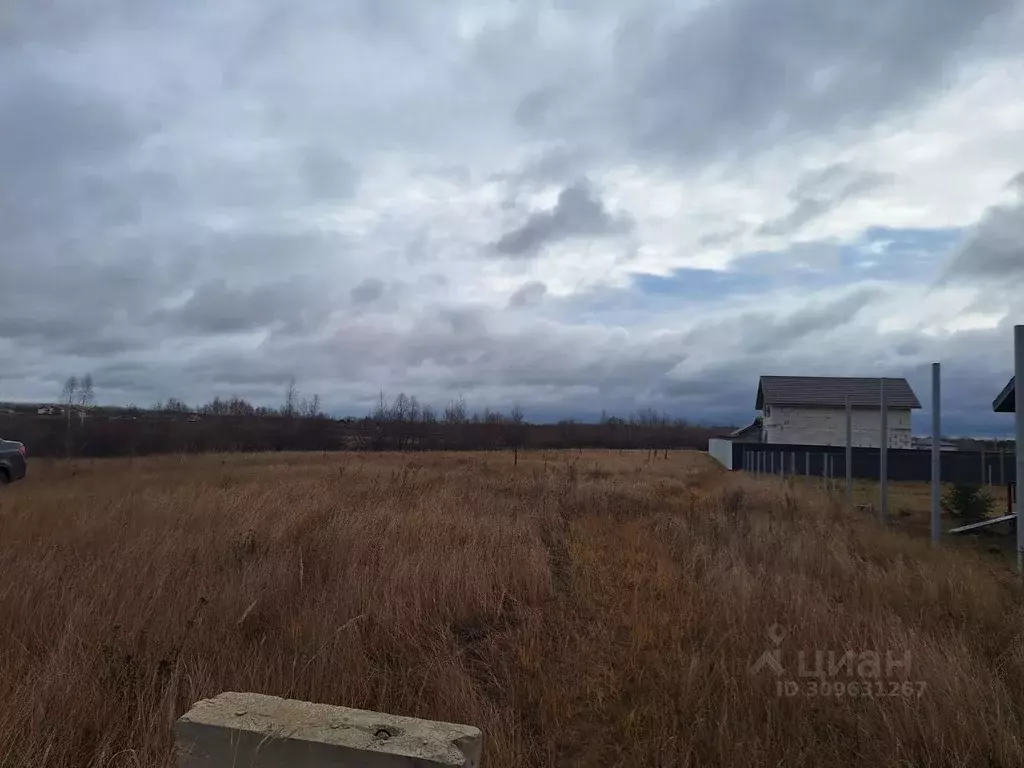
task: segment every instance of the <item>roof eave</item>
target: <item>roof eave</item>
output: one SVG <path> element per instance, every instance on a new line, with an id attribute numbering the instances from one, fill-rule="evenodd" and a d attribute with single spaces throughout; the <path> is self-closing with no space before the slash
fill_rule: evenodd
<path id="1" fill-rule="evenodd" d="M 811 403 L 783 400 L 779 400 L 768 403 L 770 405 L 781 407 L 814 408 L 845 408 L 846 402 L 826 403 Z M 907 403 L 889 403 L 889 410 L 899 409 L 916 410 L 922 410 L 922 405 L 918 402 L 913 404 Z M 851 407 L 855 410 L 879 410 L 881 404 L 873 404 L 853 403 Z M 759 395 L 757 409 L 762 410 L 762 400 Z"/>
<path id="2" fill-rule="evenodd" d="M 1015 412 L 1015 378 L 1014 376 L 1004 388 L 993 402 L 993 411 L 1003 413 L 1011 413 Z M 1013 407 L 1010 406 L 1008 402 L 1012 395 L 1014 400 Z"/>

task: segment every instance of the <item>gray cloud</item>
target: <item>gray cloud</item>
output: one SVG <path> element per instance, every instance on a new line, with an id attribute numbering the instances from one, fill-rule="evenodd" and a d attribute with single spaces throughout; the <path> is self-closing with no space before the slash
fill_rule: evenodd
<path id="1" fill-rule="evenodd" d="M 572 238 L 603 237 L 631 232 L 634 226 L 632 220 L 625 214 L 613 214 L 609 212 L 588 181 L 584 179 L 562 190 L 553 209 L 533 212 L 521 226 L 501 236 L 494 246 L 495 250 L 502 255 L 517 257 L 534 254 L 545 245 Z"/>
<path id="2" fill-rule="evenodd" d="M 713 154 L 739 155 L 806 132 L 816 133 L 862 127 L 895 109 L 903 109 L 939 89 L 973 47 L 998 22 L 1016 11 L 1013 0 L 983 0 L 974 4 L 953 0 L 902 0 L 890 3 L 874 2 L 855 10 L 844 4 L 800 0 L 766 3 L 754 0 L 706 3 L 698 13 L 667 22 L 659 9 L 640 13 L 622 28 L 616 47 L 620 92 L 614 111 L 638 152 L 655 151 L 690 163 Z"/>
<path id="3" fill-rule="evenodd" d="M 878 288 L 860 288 L 830 302 L 813 303 L 789 315 L 777 318 L 758 313 L 743 316 L 742 321 L 749 329 L 744 338 L 744 347 L 747 351 L 774 350 L 798 343 L 813 335 L 825 333 L 852 322 L 860 311 L 884 295 Z"/>
<path id="4" fill-rule="evenodd" d="M 779 145 L 844 146 L 851 133 L 914 114 L 966 68 L 1015 53 L 1020 30 L 1008 23 L 1011 0 L 904 0 L 860 6 L 799 0 L 721 0 L 704 4 L 590 2 L 493 4 L 464 1 L 408 7 L 365 0 L 195 4 L 102 1 L 15 7 L 0 27 L 0 168 L 0 351 L 4 397 L 55 397 L 67 374 L 93 370 L 101 401 L 146 403 L 173 395 L 192 401 L 232 393 L 276 403 L 290 375 L 337 410 L 358 412 L 381 390 L 406 389 L 435 404 L 462 393 L 477 407 L 520 401 L 554 417 L 586 407 L 624 411 L 649 405 L 707 420 L 746 418 L 756 375 L 766 370 L 811 372 L 916 371 L 932 359 L 955 361 L 949 392 L 966 414 L 989 403 L 1005 371 L 1007 329 L 934 338 L 913 332 L 881 336 L 867 312 L 877 298 L 870 287 L 825 300 L 811 289 L 778 299 L 794 269 L 843 271 L 839 242 L 780 243 L 776 253 L 734 258 L 733 271 L 751 273 L 758 293 L 726 303 L 630 293 L 625 310 L 562 299 L 578 279 L 578 263 L 551 260 L 540 275 L 527 273 L 527 259 L 564 240 L 624 236 L 644 259 L 661 259 L 675 234 L 650 232 L 651 221 L 672 219 L 653 198 L 649 210 L 613 211 L 598 183 L 630 187 L 655 177 L 697 199 L 714 180 L 746 173 Z M 838 161 L 814 174 L 794 167 L 789 211 L 761 229 L 785 239 L 884 179 Z M 958 276 L 992 284 L 1020 271 L 1020 205 L 992 208 L 958 256 Z M 720 218 L 697 241 L 726 251 L 759 225 L 738 208 L 735 222 Z M 563 190 L 551 210 L 525 210 L 522 202 L 551 187 Z M 489 243 L 503 259 L 479 259 L 481 242 Z M 601 284 L 592 290 L 615 298 L 619 289 Z"/>
<path id="5" fill-rule="evenodd" d="M 384 281 L 378 278 L 367 278 L 357 285 L 351 292 L 352 301 L 357 304 L 370 304 L 378 300 L 383 296 L 385 289 L 385 285 Z"/>
<path id="6" fill-rule="evenodd" d="M 302 333 L 315 329 L 324 323 L 331 310 L 326 296 L 318 292 L 314 281 L 293 276 L 286 281 L 262 284 L 250 290 L 240 290 L 229 286 L 224 279 L 216 279 L 199 286 L 185 304 L 172 310 L 160 310 L 151 316 L 150 321 L 170 324 L 185 332 L 205 334 L 227 334 L 251 331 L 274 326 L 286 333 Z"/>
<path id="7" fill-rule="evenodd" d="M 509 300 L 509 307 L 512 308 L 534 306 L 540 303 L 547 293 L 547 288 L 544 283 L 537 281 L 529 281 L 516 290 L 511 296 Z"/>
<path id="8" fill-rule="evenodd" d="M 1017 196 L 1015 200 L 989 209 L 954 256 L 944 277 L 946 282 L 957 277 L 968 277 L 996 283 L 1008 288 L 1007 281 L 1012 285 L 1024 278 L 1024 172 L 1014 177 L 1010 184 Z"/>
<path id="9" fill-rule="evenodd" d="M 789 213 L 779 218 L 764 222 L 757 230 L 758 234 L 773 236 L 785 236 L 794 234 L 806 225 L 830 212 L 849 199 L 873 190 L 890 180 L 889 176 L 869 171 L 856 171 L 843 164 L 835 164 L 815 173 L 809 174 L 796 186 L 789 196 L 795 205 Z"/>

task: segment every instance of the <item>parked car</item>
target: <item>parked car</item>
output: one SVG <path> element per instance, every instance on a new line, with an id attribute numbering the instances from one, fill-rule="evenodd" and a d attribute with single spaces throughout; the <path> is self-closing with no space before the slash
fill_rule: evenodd
<path id="1" fill-rule="evenodd" d="M 19 480 L 25 477 L 27 470 L 26 448 L 23 443 L 0 439 L 0 486 Z"/>

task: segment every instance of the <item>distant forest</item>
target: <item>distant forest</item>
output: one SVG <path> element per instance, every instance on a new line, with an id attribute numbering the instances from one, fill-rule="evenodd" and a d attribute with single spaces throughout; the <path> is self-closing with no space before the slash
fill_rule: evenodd
<path id="1" fill-rule="evenodd" d="M 280 408 L 258 407 L 239 397 L 219 398 L 193 408 L 175 397 L 148 408 L 96 406 L 91 376 L 66 381 L 61 402 L 37 405 L 11 404 L 0 407 L 0 436 L 26 443 L 31 456 L 102 457 L 178 453 L 277 451 L 394 450 L 510 450 L 592 448 L 664 450 L 671 449 L 707 449 L 708 439 L 725 434 L 733 428 L 695 425 L 646 408 L 622 418 L 604 414 L 597 424 L 564 420 L 554 424 L 530 424 L 517 404 L 505 412 L 488 409 L 471 413 L 464 398 L 455 400 L 439 411 L 402 392 L 391 400 L 382 395 L 366 417 L 334 419 L 322 412 L 319 396 L 301 397 L 293 380 L 287 387 Z"/>

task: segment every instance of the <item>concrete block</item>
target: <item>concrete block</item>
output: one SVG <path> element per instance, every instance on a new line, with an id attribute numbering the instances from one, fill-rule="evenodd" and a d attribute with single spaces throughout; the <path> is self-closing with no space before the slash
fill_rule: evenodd
<path id="1" fill-rule="evenodd" d="M 225 692 L 214 698 L 200 701 L 176 722 L 175 730 L 179 768 L 412 768 L 478 768 L 483 734 L 475 727 L 392 715 L 250 693 Z"/>

